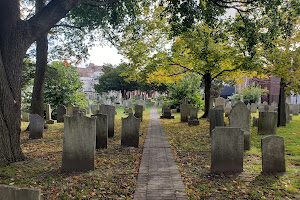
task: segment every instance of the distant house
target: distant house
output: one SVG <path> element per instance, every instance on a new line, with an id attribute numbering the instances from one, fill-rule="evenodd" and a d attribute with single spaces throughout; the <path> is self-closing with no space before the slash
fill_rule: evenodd
<path id="1" fill-rule="evenodd" d="M 98 66 L 92 63 L 91 63 L 85 68 L 77 68 L 77 71 L 80 77 L 81 82 L 83 82 L 83 88 L 82 92 L 86 94 L 88 99 L 90 100 L 97 99 L 97 95 L 98 95 L 95 90 L 94 87 L 95 84 L 98 84 L 99 76 L 100 76 L 104 74 L 103 68 L 102 66 Z"/>

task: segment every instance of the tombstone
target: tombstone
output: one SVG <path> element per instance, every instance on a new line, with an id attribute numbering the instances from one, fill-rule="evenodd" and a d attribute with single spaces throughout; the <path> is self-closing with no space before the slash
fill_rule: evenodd
<path id="1" fill-rule="evenodd" d="M 0 200 L 40 200 L 41 195 L 41 191 L 40 189 L 26 188 L 20 188 L 6 185 L 0 184 Z"/>
<path id="2" fill-rule="evenodd" d="M 72 116 L 73 115 L 74 105 L 70 104 L 69 104 L 67 108 L 66 114 L 69 116 Z"/>
<path id="3" fill-rule="evenodd" d="M 214 107 L 214 97 L 210 97 L 209 110 L 213 109 Z"/>
<path id="4" fill-rule="evenodd" d="M 215 106 L 219 106 L 219 105 L 223 107 L 224 110 L 225 106 L 225 99 L 221 97 L 217 97 L 219 98 L 215 98 Z"/>
<path id="5" fill-rule="evenodd" d="M 91 106 L 91 110 L 92 114 L 96 114 L 97 110 L 99 110 L 99 105 L 98 104 L 94 104 L 92 105 Z"/>
<path id="6" fill-rule="evenodd" d="M 177 113 L 177 109 L 171 109 L 171 113 L 173 114 Z"/>
<path id="7" fill-rule="evenodd" d="M 47 104 L 46 107 L 46 120 L 51 120 L 51 108 L 50 104 Z"/>
<path id="8" fill-rule="evenodd" d="M 139 131 L 141 119 L 135 117 L 131 112 L 127 118 L 121 118 L 122 122 L 121 139 L 121 146 L 124 147 L 136 147 L 136 149 L 139 145 Z"/>
<path id="9" fill-rule="evenodd" d="M 268 111 L 271 112 L 275 112 L 275 108 L 272 104 L 271 107 L 270 105 Z"/>
<path id="10" fill-rule="evenodd" d="M 275 109 L 277 106 L 278 106 L 276 102 L 273 101 L 271 104 L 272 107 L 273 105 Z"/>
<path id="11" fill-rule="evenodd" d="M 182 104 L 181 103 L 180 108 L 181 122 L 188 122 L 188 118 L 190 114 L 190 110 L 192 107 L 192 105 L 188 104 Z"/>
<path id="12" fill-rule="evenodd" d="M 258 127 L 258 118 L 254 117 L 253 118 L 253 127 Z"/>
<path id="13" fill-rule="evenodd" d="M 250 110 L 251 108 L 250 104 L 248 102 L 247 107 L 247 109 Z"/>
<path id="14" fill-rule="evenodd" d="M 257 104 L 255 103 L 251 103 L 250 108 L 250 112 L 252 113 L 256 113 L 257 111 Z"/>
<path id="15" fill-rule="evenodd" d="M 291 119 L 290 114 L 290 110 L 289 106 L 290 108 L 289 104 L 285 103 L 285 109 L 286 119 L 286 123 L 289 123 Z"/>
<path id="16" fill-rule="evenodd" d="M 292 107 L 292 114 L 294 115 L 298 115 L 299 113 L 299 106 L 297 104 L 293 104 L 291 105 Z"/>
<path id="17" fill-rule="evenodd" d="M 262 162 L 262 172 L 269 173 L 280 172 L 284 172 L 286 171 L 285 160 L 285 151 L 284 138 L 279 136 L 275 136 L 271 135 L 272 136 L 267 136 L 261 139 Z"/>
<path id="18" fill-rule="evenodd" d="M 135 98 L 136 102 L 138 100 L 140 100 L 140 96 L 138 95 L 136 95 Z"/>
<path id="19" fill-rule="evenodd" d="M 212 131 L 211 150 L 211 172 L 215 173 L 232 172 L 243 172 L 243 164 L 244 142 L 244 136 L 243 132 L 240 128 L 232 127 L 217 127 Z"/>
<path id="20" fill-rule="evenodd" d="M 224 111 L 225 113 L 225 117 L 228 117 L 232 109 L 231 107 L 225 107 Z"/>
<path id="21" fill-rule="evenodd" d="M 146 105 L 150 105 L 148 104 L 152 101 L 149 99 L 147 97 L 145 103 L 146 101 Z"/>
<path id="22" fill-rule="evenodd" d="M 91 116 L 96 117 L 97 117 L 96 122 L 96 149 L 103 148 L 107 148 L 108 132 L 108 126 L 107 115 L 103 114 L 99 113 L 101 114 L 96 114 Z"/>
<path id="23" fill-rule="evenodd" d="M 232 109 L 229 115 L 229 127 L 236 127 L 241 128 L 244 134 L 244 150 L 250 150 L 250 130 L 251 124 L 250 126 L 251 120 L 251 116 L 250 111 L 247 107 L 243 102 L 239 101 Z"/>
<path id="24" fill-rule="evenodd" d="M 90 109 L 87 105 L 85 108 L 86 112 L 86 114 L 90 114 Z"/>
<path id="25" fill-rule="evenodd" d="M 162 101 L 160 99 L 159 103 L 159 107 L 162 107 Z"/>
<path id="26" fill-rule="evenodd" d="M 139 118 L 142 122 L 143 118 L 143 106 L 141 105 L 135 105 L 135 112 L 134 116 L 137 118 Z"/>
<path id="27" fill-rule="evenodd" d="M 78 170 L 94 170 L 94 159 L 96 140 L 96 117 L 89 117 L 83 116 L 83 113 L 79 113 L 71 117 L 66 115 L 64 117 L 64 125 L 63 144 L 62 167 L 63 170 L 75 171 Z"/>
<path id="28" fill-rule="evenodd" d="M 44 119 L 37 114 L 30 114 L 30 118 L 29 133 L 29 139 L 38 139 L 43 138 L 44 121 Z"/>
<path id="29" fill-rule="evenodd" d="M 188 121 L 188 125 L 191 126 L 195 126 L 199 125 L 198 114 L 198 108 L 191 107 L 190 112 L 189 120 Z"/>
<path id="30" fill-rule="evenodd" d="M 277 128 L 277 112 L 259 112 L 258 127 L 258 133 L 256 134 L 263 135 L 271 135 L 276 134 Z"/>
<path id="31" fill-rule="evenodd" d="M 209 113 L 210 129 L 210 137 L 212 133 L 212 131 L 216 126 L 224 126 L 224 108 L 223 110 L 222 106 L 218 106 L 215 108 L 210 110 Z"/>
<path id="32" fill-rule="evenodd" d="M 25 122 L 29 122 L 29 113 L 23 112 L 22 113 L 22 120 Z"/>
<path id="33" fill-rule="evenodd" d="M 121 104 L 117 102 L 116 104 L 115 102 L 115 107 L 118 108 L 122 107 L 121 106 Z"/>
<path id="34" fill-rule="evenodd" d="M 162 109 L 162 116 L 159 117 L 162 119 L 174 119 L 174 116 L 171 115 L 171 111 L 167 106 L 163 106 Z"/>
<path id="35" fill-rule="evenodd" d="M 269 106 L 267 105 L 262 106 L 264 107 L 263 111 L 266 112 L 270 111 L 269 110 Z"/>
<path id="36" fill-rule="evenodd" d="M 62 117 L 66 114 L 66 110 L 67 110 L 65 106 L 60 104 L 59 106 L 58 104 L 57 113 L 57 123 L 63 123 L 64 121 L 64 117 Z"/>
<path id="37" fill-rule="evenodd" d="M 268 102 L 264 101 L 263 104 L 264 105 L 268 105 Z"/>
<path id="38" fill-rule="evenodd" d="M 263 104 L 259 104 L 258 107 L 259 112 L 263 112 L 264 110 L 264 105 Z"/>
<path id="39" fill-rule="evenodd" d="M 115 113 L 115 107 L 111 105 L 107 105 L 103 104 L 104 105 L 100 105 L 100 110 L 97 111 L 97 114 L 101 113 L 107 115 L 108 125 L 108 136 L 109 138 L 114 136 L 114 129 Z"/>
<path id="40" fill-rule="evenodd" d="M 85 115 L 83 111 L 81 110 L 73 110 L 73 115 L 78 115 L 76 114 L 83 113 L 81 114 Z"/>
<path id="41" fill-rule="evenodd" d="M 103 99 L 100 99 L 99 102 L 100 104 L 104 104 L 104 103 Z"/>

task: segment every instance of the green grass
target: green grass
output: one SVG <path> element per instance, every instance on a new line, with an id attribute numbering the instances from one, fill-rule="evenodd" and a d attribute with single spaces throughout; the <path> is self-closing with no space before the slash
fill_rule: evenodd
<path id="1" fill-rule="evenodd" d="M 16 163 L 0 168 L 0 184 L 10 185 L 19 187 L 40 188 L 44 199 L 113 199 L 132 199 L 135 187 L 140 161 L 142 154 L 142 150 L 146 135 L 149 119 L 151 105 L 148 105 L 144 113 L 143 121 L 140 128 L 140 139 L 139 148 L 131 149 L 127 149 L 121 148 L 121 117 L 128 117 L 123 112 L 123 108 L 118 108 L 115 120 L 115 136 L 108 139 L 108 148 L 97 150 L 95 156 L 95 170 L 86 172 L 64 172 L 60 170 L 62 158 L 63 129 L 64 129 L 63 123 L 49 125 L 49 129 L 44 131 L 44 138 L 36 140 L 28 140 L 28 132 L 24 132 L 29 123 L 22 123 L 21 144 L 22 149 L 28 160 L 20 163 Z"/>
<path id="2" fill-rule="evenodd" d="M 175 118 L 174 120 L 163 119 L 162 122 L 173 152 L 188 193 L 189 199 L 286 199 L 299 199 L 300 181 L 299 169 L 300 155 L 300 116 L 293 116 L 293 120 L 285 127 L 281 127 L 277 129 L 277 134 L 285 138 L 286 162 L 287 172 L 285 173 L 271 175 L 261 174 L 261 145 L 260 141 L 263 136 L 257 134 L 257 127 L 251 127 L 251 150 L 244 153 L 244 172 L 239 174 L 233 175 L 224 174 L 216 175 L 210 173 L 210 148 L 209 123 L 204 119 L 200 119 L 200 126 L 190 127 L 185 123 L 180 123 L 180 113 L 174 114 Z M 159 112 L 162 109 L 158 108 Z"/>

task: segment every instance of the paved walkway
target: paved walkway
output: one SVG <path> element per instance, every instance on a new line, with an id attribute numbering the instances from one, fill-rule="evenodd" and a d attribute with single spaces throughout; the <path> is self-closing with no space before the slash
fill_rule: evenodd
<path id="1" fill-rule="evenodd" d="M 172 151 L 164 133 L 163 128 L 156 110 L 156 103 L 151 110 L 150 118 L 147 135 L 144 146 L 142 158 L 137 181 L 136 190 L 134 195 L 134 199 L 143 200 L 145 199 L 152 200 L 166 199 L 171 200 L 184 200 L 188 199 L 184 185 L 178 169 L 173 156 Z"/>

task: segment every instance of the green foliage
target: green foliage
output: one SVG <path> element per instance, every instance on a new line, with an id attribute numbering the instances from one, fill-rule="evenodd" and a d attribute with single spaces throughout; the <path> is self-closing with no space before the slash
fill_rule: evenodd
<path id="1" fill-rule="evenodd" d="M 270 92 L 266 89 L 261 89 L 260 85 L 256 86 L 253 84 L 239 90 L 237 95 L 234 96 L 235 99 L 240 100 L 243 96 L 243 100 L 245 104 L 252 103 L 258 103 L 259 99 L 262 95 L 266 95 L 266 93 Z"/>
<path id="2" fill-rule="evenodd" d="M 47 69 L 45 81 L 45 89 L 44 93 L 45 103 L 49 104 L 53 107 L 55 107 L 59 104 L 67 105 L 72 103 L 77 106 L 83 107 L 87 106 L 88 103 L 84 95 L 85 94 L 80 93 L 80 89 L 82 89 L 82 83 L 79 78 L 79 75 L 77 74 L 76 67 L 57 61 L 50 64 Z"/>
<path id="3" fill-rule="evenodd" d="M 22 90 L 25 90 L 31 83 L 32 85 L 32 79 L 34 78 L 35 70 L 35 64 L 31 61 L 30 60 L 25 58 L 23 62 L 22 79 L 21 86 L 22 84 Z"/>
<path id="4" fill-rule="evenodd" d="M 180 106 L 184 101 L 187 96 L 189 102 L 195 106 L 199 108 L 202 108 L 204 103 L 203 104 L 202 97 L 203 97 L 201 87 L 201 79 L 198 75 L 192 74 L 188 74 L 190 75 L 184 75 L 182 79 L 168 85 L 168 89 L 170 98 L 169 105 L 172 108 L 179 108 Z"/>

